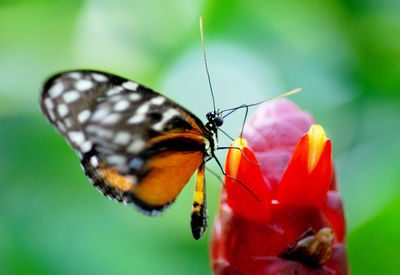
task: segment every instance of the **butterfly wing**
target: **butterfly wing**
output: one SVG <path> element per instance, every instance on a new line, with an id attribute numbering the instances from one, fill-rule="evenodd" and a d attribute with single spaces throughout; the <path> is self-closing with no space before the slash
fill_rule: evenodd
<path id="1" fill-rule="evenodd" d="M 203 161 L 211 136 L 200 120 L 187 110 L 160 94 L 135 82 L 103 72 L 82 70 L 62 73 L 54 76 L 46 82 L 42 93 L 41 106 L 44 114 L 80 156 L 83 169 L 93 184 L 105 195 L 113 199 L 137 206 L 147 214 L 156 215 L 173 201 L 198 167 Z"/>

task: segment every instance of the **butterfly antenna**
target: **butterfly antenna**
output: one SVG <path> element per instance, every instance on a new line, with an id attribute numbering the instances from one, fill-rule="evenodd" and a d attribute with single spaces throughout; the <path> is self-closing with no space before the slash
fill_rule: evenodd
<path id="1" fill-rule="evenodd" d="M 250 104 L 244 104 L 237 107 L 226 109 L 221 111 L 220 113 L 230 111 L 228 114 L 224 115 L 224 119 L 225 118 L 232 113 L 237 110 L 242 108 L 246 108 L 258 105 L 268 101 L 283 97 L 285 97 L 301 92 L 302 90 L 301 88 L 297 88 L 295 89 L 290 91 L 267 99 L 256 103 Z"/>
<path id="2" fill-rule="evenodd" d="M 209 72 L 207 62 L 205 47 L 204 40 L 203 24 L 203 20 L 201 16 L 200 18 L 200 26 L 201 38 L 203 55 L 205 67 L 208 79 L 210 91 L 211 93 L 213 104 L 214 113 L 216 113 L 216 111 L 215 100 L 213 91 L 211 81 Z"/>
<path id="3" fill-rule="evenodd" d="M 206 170 L 217 178 L 219 182 L 223 185 L 224 183 L 220 176 L 220 175 L 217 174 L 217 173 L 210 169 L 206 167 L 205 168 Z"/>
<path id="4" fill-rule="evenodd" d="M 248 113 L 248 108 L 250 107 L 246 107 L 245 115 L 243 121 L 240 134 L 240 138 L 242 141 L 244 128 L 245 125 Z"/>

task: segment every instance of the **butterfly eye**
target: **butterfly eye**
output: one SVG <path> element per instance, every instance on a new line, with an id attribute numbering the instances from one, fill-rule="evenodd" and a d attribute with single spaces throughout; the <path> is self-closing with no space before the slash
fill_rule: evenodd
<path id="1" fill-rule="evenodd" d="M 208 112 L 206 115 L 206 117 L 209 122 L 212 125 L 219 127 L 222 126 L 223 122 L 223 118 L 219 115 L 214 112 Z"/>
<path id="2" fill-rule="evenodd" d="M 214 119 L 215 123 L 216 126 L 219 127 L 223 125 L 223 118 L 221 116 L 217 115 L 216 115 Z"/>

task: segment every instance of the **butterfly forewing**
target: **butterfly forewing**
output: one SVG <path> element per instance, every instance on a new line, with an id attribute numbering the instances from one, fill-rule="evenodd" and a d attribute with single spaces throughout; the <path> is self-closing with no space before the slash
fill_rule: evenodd
<path id="1" fill-rule="evenodd" d="M 203 161 L 206 148 L 211 137 L 200 120 L 188 111 L 162 95 L 137 83 L 120 77 L 97 71 L 73 71 L 56 75 L 45 84 L 41 101 L 42 110 L 48 119 L 79 154 L 86 174 L 94 185 L 105 195 L 116 200 L 134 204 L 148 214 L 156 214 L 173 201 L 194 172 Z"/>
<path id="2" fill-rule="evenodd" d="M 126 93 L 128 89 L 123 89 L 122 84 L 124 83 L 122 79 L 114 76 L 98 72 L 84 71 L 73 71 L 56 75 L 49 79 L 44 86 L 41 101 L 41 108 L 48 119 L 66 139 L 76 151 L 84 153 L 90 151 L 92 144 L 86 137 L 85 132 L 85 125 L 91 115 L 92 108 L 106 97 L 118 93 Z M 138 87 L 137 83 L 131 82 L 130 86 L 134 87 Z"/>

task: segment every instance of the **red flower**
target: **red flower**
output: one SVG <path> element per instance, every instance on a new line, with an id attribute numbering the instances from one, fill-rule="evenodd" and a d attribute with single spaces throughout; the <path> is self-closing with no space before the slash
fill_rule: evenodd
<path id="1" fill-rule="evenodd" d="M 238 181 L 225 177 L 225 187 L 222 191 L 219 214 L 215 223 L 211 241 L 212 268 L 216 274 L 348 274 L 348 267 L 345 246 L 345 223 L 341 199 L 336 187 L 331 154 L 331 141 L 325 137 L 325 133 L 322 127 L 318 125 L 310 126 L 313 122 L 311 115 L 300 110 L 288 100 L 284 99 L 264 104 L 245 128 L 244 139 L 237 139 L 231 146 L 242 148 L 242 152 L 236 149 L 229 149 L 226 162 L 226 172 Z M 253 195 L 245 189 L 243 185 L 250 189 Z"/>

